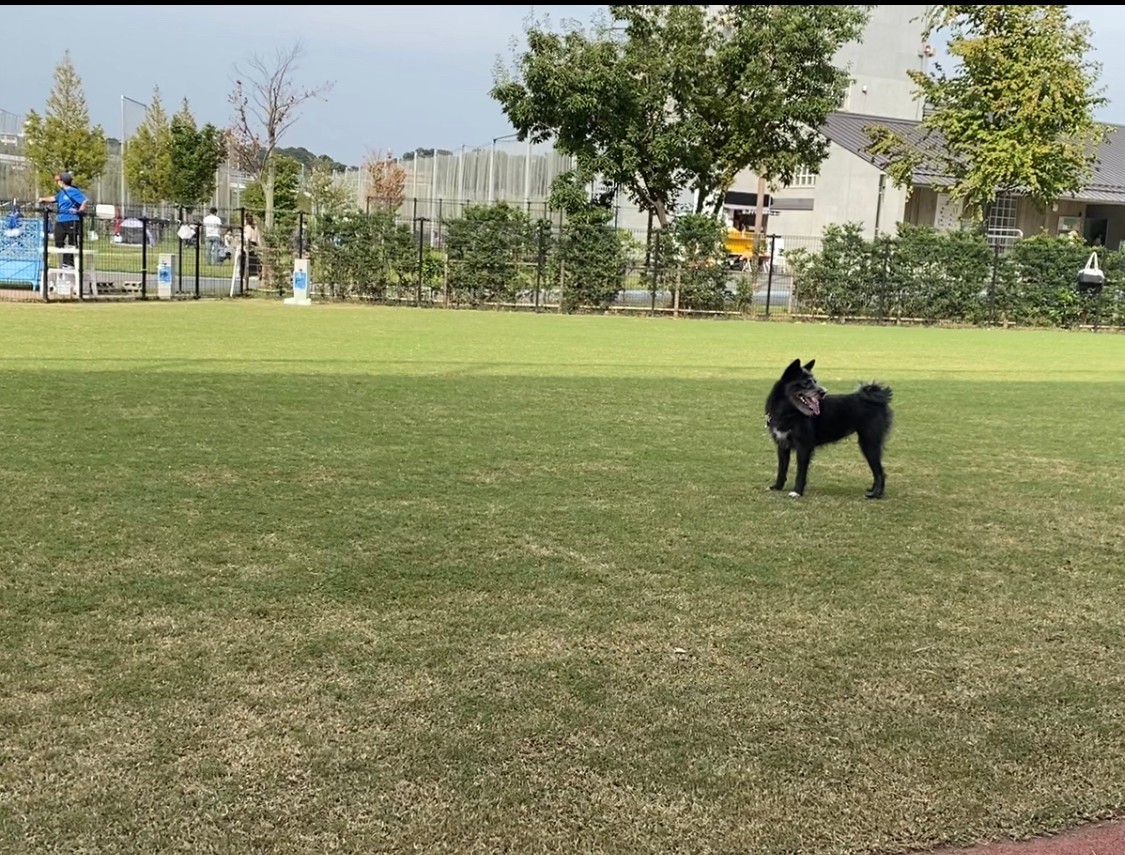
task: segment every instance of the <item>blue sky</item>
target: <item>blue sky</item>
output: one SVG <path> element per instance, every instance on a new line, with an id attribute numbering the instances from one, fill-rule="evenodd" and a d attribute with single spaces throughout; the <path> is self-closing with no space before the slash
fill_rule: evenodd
<path id="1" fill-rule="evenodd" d="M 118 5 L 34 6 L 19 3 L 5 8 L 5 32 L 26 34 L 35 51 L 19 50 L 0 74 L 0 109 L 19 114 L 44 107 L 56 64 L 68 48 L 83 83 L 92 118 L 111 136 L 120 136 L 122 95 L 147 103 L 154 85 L 159 85 L 165 106 L 173 110 L 187 96 L 197 119 L 227 125 L 234 67 L 255 52 L 268 56 L 300 39 L 306 52 L 296 79 L 308 85 L 334 81 L 326 101 L 310 103 L 283 142 L 357 164 L 369 148 L 389 148 L 398 153 L 420 146 L 452 149 L 482 145 L 511 130 L 501 110 L 488 94 L 497 57 L 510 60 L 513 40 L 521 36 L 528 13 L 589 21 L 600 5 L 370 6 L 298 5 L 260 6 Z M 1125 36 L 1125 6 L 1072 6 L 1075 17 L 1093 21 L 1095 58 L 1104 64 L 1103 77 L 1111 98 L 1125 76 L 1125 57 L 1118 47 Z M 1125 124 L 1125 90 L 1119 103 L 1111 103 L 1099 118 Z M 144 111 L 129 105 L 128 121 L 131 126 Z"/>

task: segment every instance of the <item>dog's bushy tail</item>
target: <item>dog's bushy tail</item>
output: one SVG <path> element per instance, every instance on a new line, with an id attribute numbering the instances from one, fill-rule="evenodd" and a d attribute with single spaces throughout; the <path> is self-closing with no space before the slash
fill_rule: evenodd
<path id="1" fill-rule="evenodd" d="M 858 393 L 861 398 L 872 403 L 883 405 L 889 404 L 893 396 L 892 388 L 875 383 L 870 383 L 859 386 Z"/>

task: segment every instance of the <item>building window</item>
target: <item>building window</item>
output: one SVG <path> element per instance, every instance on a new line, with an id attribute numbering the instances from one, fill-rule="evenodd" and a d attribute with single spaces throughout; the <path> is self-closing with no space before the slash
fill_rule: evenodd
<path id="1" fill-rule="evenodd" d="M 1011 194 L 1002 193 L 998 195 L 990 211 L 987 226 L 987 234 L 990 243 L 1003 249 L 1009 248 L 1022 234 L 1017 227 L 1017 199 Z"/>
<path id="2" fill-rule="evenodd" d="M 787 186 L 801 188 L 811 188 L 816 186 L 817 173 L 811 171 L 806 167 L 803 166 L 798 168 L 794 174 L 792 182 Z"/>

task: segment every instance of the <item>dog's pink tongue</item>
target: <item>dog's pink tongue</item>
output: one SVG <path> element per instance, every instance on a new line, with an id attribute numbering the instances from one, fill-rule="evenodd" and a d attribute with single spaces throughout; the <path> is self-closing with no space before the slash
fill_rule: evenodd
<path id="1" fill-rule="evenodd" d="M 808 400 L 808 404 L 814 416 L 815 415 L 819 415 L 820 411 L 820 403 L 818 399 L 813 397 Z"/>

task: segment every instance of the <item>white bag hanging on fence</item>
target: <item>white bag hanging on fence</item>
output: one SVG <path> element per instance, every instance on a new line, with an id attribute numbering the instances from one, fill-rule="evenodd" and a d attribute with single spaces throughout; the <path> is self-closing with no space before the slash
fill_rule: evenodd
<path id="1" fill-rule="evenodd" d="M 1105 275 L 1099 265 L 1097 252 L 1092 252 L 1089 257 L 1085 266 L 1077 275 L 1077 284 L 1080 291 L 1092 293 L 1100 292 L 1105 282 Z"/>

